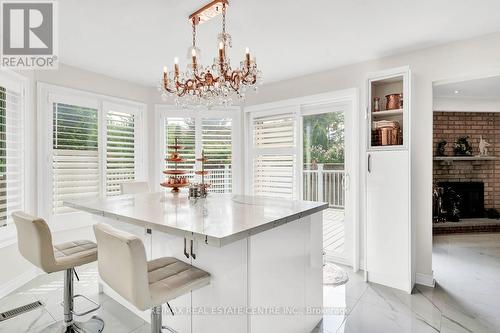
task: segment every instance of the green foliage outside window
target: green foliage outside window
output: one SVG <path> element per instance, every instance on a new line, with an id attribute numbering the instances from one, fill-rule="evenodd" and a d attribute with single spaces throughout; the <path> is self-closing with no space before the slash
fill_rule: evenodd
<path id="1" fill-rule="evenodd" d="M 317 115 L 305 116 L 303 120 L 303 140 L 304 160 L 306 170 L 310 164 L 344 164 L 344 114 L 341 112 L 332 112 Z"/>

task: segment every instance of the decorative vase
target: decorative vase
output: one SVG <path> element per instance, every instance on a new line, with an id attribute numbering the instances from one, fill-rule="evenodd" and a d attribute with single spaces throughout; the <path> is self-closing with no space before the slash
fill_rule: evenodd
<path id="1" fill-rule="evenodd" d="M 374 103 L 373 112 L 377 112 L 380 111 L 380 99 L 379 97 L 375 97 L 374 99 Z"/>

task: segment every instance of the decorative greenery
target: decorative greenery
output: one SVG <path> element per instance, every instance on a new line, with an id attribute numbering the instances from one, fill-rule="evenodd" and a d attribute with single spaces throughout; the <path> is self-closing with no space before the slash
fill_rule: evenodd
<path id="1" fill-rule="evenodd" d="M 445 147 L 447 143 L 447 141 L 443 139 L 442 139 L 438 142 L 437 149 L 437 156 L 445 156 Z"/>
<path id="2" fill-rule="evenodd" d="M 472 147 L 469 142 L 469 137 L 467 136 L 460 136 L 455 142 L 453 146 L 454 148 L 454 152 L 456 156 L 471 156 L 472 154 Z"/>
<path id="3" fill-rule="evenodd" d="M 308 116 L 304 117 L 303 125 L 304 163 L 308 164 L 321 163 L 344 163 L 344 114 L 341 112 L 332 112 L 321 114 Z"/>

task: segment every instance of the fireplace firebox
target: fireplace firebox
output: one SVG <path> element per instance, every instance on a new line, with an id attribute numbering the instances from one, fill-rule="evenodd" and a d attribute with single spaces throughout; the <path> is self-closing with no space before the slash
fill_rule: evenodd
<path id="1" fill-rule="evenodd" d="M 458 216 L 461 218 L 481 218 L 485 216 L 484 203 L 484 182 L 439 182 L 437 186 L 443 188 L 443 194 L 451 198 L 447 204 L 450 207 L 443 207 L 449 212 L 453 205 L 458 209 Z"/>

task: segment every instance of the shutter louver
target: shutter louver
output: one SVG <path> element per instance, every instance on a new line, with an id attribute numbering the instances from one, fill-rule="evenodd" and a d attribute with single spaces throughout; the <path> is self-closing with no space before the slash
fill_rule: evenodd
<path id="1" fill-rule="evenodd" d="M 107 137 L 106 156 L 106 196 L 120 195 L 120 184 L 124 182 L 135 180 L 135 115 L 123 112 L 109 111 L 106 114 Z"/>
<path id="2" fill-rule="evenodd" d="M 24 167 L 23 163 L 24 141 L 24 119 L 22 111 L 22 101 L 20 92 L 14 91 L 0 86 L 0 227 L 12 223 L 11 215 L 13 211 L 23 210 L 24 206 Z"/>
<path id="3" fill-rule="evenodd" d="M 253 122 L 253 126 L 254 148 L 274 148 L 293 147 L 295 144 L 294 127 L 295 129 L 295 119 L 293 114 L 286 114 L 282 115 L 277 115 L 254 118 Z"/>
<path id="4" fill-rule="evenodd" d="M 232 193 L 232 172 L 231 168 L 232 164 L 232 119 L 228 118 L 202 118 L 202 149 L 208 161 L 205 165 L 205 169 L 209 171 L 207 178 L 207 182 L 211 184 L 208 191 L 216 193 Z"/>
<path id="5" fill-rule="evenodd" d="M 196 140 L 196 135 L 195 118 L 168 117 L 165 124 L 166 134 L 166 149 L 167 157 L 171 152 L 167 146 L 175 144 L 175 140 L 177 137 L 178 144 L 183 146 L 185 148 L 179 151 L 181 157 L 187 161 L 180 163 L 176 163 L 179 170 L 187 170 L 188 172 L 185 176 L 192 180 L 194 177 L 194 172 L 196 148 L 195 144 Z M 176 165 L 170 162 L 166 162 L 166 169 L 173 169 Z"/>
<path id="6" fill-rule="evenodd" d="M 79 106 L 59 103 L 53 103 L 53 207 L 53 215 L 60 214 L 73 210 L 62 205 L 64 200 L 100 196 L 100 177 L 98 143 L 98 110 Z"/>
<path id="7" fill-rule="evenodd" d="M 293 155 L 259 155 L 254 158 L 254 194 L 259 195 L 284 198 L 290 199 L 293 198 L 294 192 L 295 176 L 295 161 Z"/>
<path id="8" fill-rule="evenodd" d="M 253 129 L 253 192 L 256 195 L 293 199 L 296 192 L 295 186 L 296 182 L 295 171 L 296 173 L 296 163 L 295 156 L 293 151 L 296 144 L 295 133 L 296 122 L 294 113 L 278 114 L 280 115 L 263 116 L 254 118 L 252 123 Z"/>

